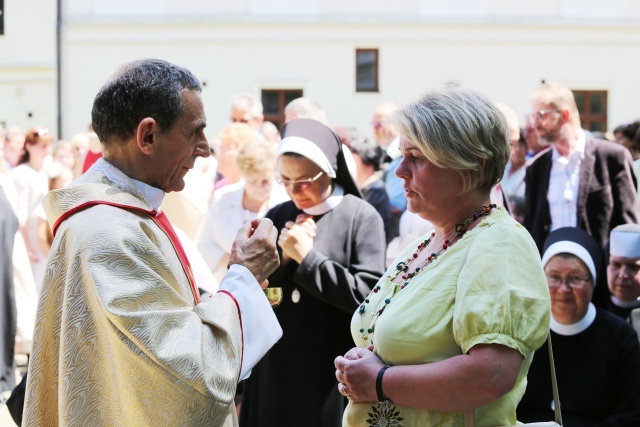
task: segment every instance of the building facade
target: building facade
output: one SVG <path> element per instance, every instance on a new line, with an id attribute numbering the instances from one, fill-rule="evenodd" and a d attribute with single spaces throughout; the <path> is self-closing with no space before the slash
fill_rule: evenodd
<path id="1" fill-rule="evenodd" d="M 102 84 L 122 63 L 145 57 L 160 57 L 191 69 L 203 83 L 203 97 L 208 118 L 208 135 L 213 135 L 229 121 L 229 99 L 237 92 L 250 92 L 263 99 L 268 113 L 276 118 L 287 99 L 302 93 L 325 108 L 330 125 L 355 127 L 364 135 L 370 135 L 370 121 L 375 104 L 391 101 L 401 104 L 416 100 L 424 91 L 453 83 L 480 91 L 494 100 L 512 106 L 524 122 L 529 95 L 543 81 L 555 81 L 576 90 L 589 128 L 610 130 L 620 123 L 640 117 L 640 87 L 636 78 L 640 57 L 640 2 L 632 0 L 450 0 L 446 2 L 431 0 L 236 0 L 232 2 L 217 0 L 59 0 L 61 13 L 58 27 L 55 0 L 4 0 L 4 33 L 0 38 L 0 122 L 24 127 L 43 125 L 58 130 L 64 139 L 87 129 L 93 98 Z"/>

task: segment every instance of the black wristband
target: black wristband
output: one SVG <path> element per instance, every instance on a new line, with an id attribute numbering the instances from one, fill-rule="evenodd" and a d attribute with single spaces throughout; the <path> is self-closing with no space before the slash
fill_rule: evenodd
<path id="1" fill-rule="evenodd" d="M 377 398 L 378 402 L 383 402 L 389 400 L 384 396 L 382 388 L 382 381 L 385 371 L 391 366 L 385 365 L 380 370 L 377 375 L 376 382 L 376 388 Z"/>

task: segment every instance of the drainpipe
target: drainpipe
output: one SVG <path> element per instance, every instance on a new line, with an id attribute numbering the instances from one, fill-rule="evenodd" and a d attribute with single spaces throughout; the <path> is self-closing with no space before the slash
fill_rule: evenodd
<path id="1" fill-rule="evenodd" d="M 62 0 L 57 0 L 57 11 L 56 34 L 56 90 L 57 126 L 57 135 L 58 139 L 62 139 L 62 97 L 61 72 L 62 66 L 61 62 L 62 36 Z"/>

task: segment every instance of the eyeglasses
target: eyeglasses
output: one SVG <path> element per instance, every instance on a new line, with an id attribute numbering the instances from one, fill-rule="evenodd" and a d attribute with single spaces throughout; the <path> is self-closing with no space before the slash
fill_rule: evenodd
<path id="1" fill-rule="evenodd" d="M 310 178 L 299 180 L 288 180 L 284 179 L 278 174 L 275 179 L 277 183 L 286 187 L 291 186 L 296 186 L 300 190 L 304 190 L 309 188 L 324 172 L 320 171 L 317 175 L 312 178 Z"/>
<path id="2" fill-rule="evenodd" d="M 585 285 L 585 284 L 591 280 L 590 278 L 584 278 L 577 276 L 570 276 L 564 277 L 557 275 L 546 275 L 548 286 L 553 287 L 559 287 L 564 282 L 570 287 L 574 289 L 582 289 Z"/>
<path id="3" fill-rule="evenodd" d="M 560 112 L 560 110 L 556 109 L 550 109 L 546 110 L 541 110 L 533 112 L 532 112 L 531 116 L 532 116 L 534 120 L 542 120 L 544 119 L 546 115 L 553 113 Z"/>

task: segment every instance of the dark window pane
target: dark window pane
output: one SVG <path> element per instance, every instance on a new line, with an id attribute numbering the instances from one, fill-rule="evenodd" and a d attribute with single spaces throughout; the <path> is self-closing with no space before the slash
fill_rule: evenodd
<path id="1" fill-rule="evenodd" d="M 377 91 L 378 89 L 377 75 L 378 55 L 378 50 L 357 50 L 356 59 L 356 91 Z"/>
<path id="2" fill-rule="evenodd" d="M 5 13 L 4 4 L 4 0 L 0 0 L 0 35 L 4 35 L 4 11 Z"/>
<path id="3" fill-rule="evenodd" d="M 262 90 L 262 102 L 263 106 L 264 114 L 279 114 L 278 97 L 278 91 L 266 91 Z"/>
<path id="4" fill-rule="evenodd" d="M 585 100 L 583 92 L 574 92 L 574 95 L 578 110 L 580 114 L 583 114 L 585 110 L 584 105 Z"/>
<path id="5" fill-rule="evenodd" d="M 601 90 L 574 90 L 573 92 L 580 115 L 581 121 L 585 129 L 604 132 L 607 128 L 607 91 Z"/>
<path id="6" fill-rule="evenodd" d="M 605 128 L 604 123 L 603 123 L 599 121 L 592 121 L 589 125 L 589 130 L 592 131 L 600 131 L 604 132 L 605 130 Z"/>
<path id="7" fill-rule="evenodd" d="M 285 91 L 284 94 L 285 99 L 284 100 L 285 107 L 292 101 L 295 99 L 302 97 L 302 91 L 300 90 L 291 90 L 289 91 Z"/>
<path id="8" fill-rule="evenodd" d="M 591 114 L 604 114 L 604 93 L 590 93 L 590 104 L 589 109 Z"/>
<path id="9" fill-rule="evenodd" d="M 269 121 L 276 125 L 280 130 L 284 122 L 284 110 L 287 104 L 292 100 L 303 96 L 303 90 L 299 89 L 270 89 L 266 90 L 262 90 L 262 97 L 263 109 L 265 121 Z"/>

